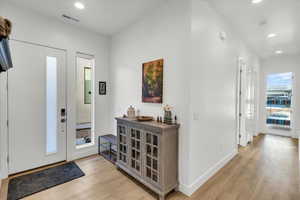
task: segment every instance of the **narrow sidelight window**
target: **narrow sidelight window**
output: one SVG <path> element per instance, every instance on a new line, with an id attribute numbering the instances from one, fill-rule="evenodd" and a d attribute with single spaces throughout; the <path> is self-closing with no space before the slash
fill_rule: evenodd
<path id="1" fill-rule="evenodd" d="M 47 155 L 56 153 L 57 151 L 57 98 L 57 60 L 55 57 L 51 57 L 47 56 L 46 77 L 46 85 L 47 89 L 46 100 L 46 108 L 47 127 L 46 148 L 46 153 Z"/>

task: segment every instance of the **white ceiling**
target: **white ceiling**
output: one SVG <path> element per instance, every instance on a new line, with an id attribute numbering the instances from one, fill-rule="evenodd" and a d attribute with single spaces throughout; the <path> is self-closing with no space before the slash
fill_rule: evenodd
<path id="1" fill-rule="evenodd" d="M 250 47 L 260 56 L 264 58 L 274 55 L 275 50 L 280 49 L 286 54 L 300 54 L 300 0 L 264 0 L 259 4 L 252 4 L 250 0 L 207 0 L 216 8 L 218 12 L 222 14 L 240 34 L 243 40 L 245 40 Z M 268 33 L 275 33 L 279 35 L 271 39 L 267 39 Z"/>
<path id="2" fill-rule="evenodd" d="M 57 19 L 65 21 L 68 23 L 77 24 L 90 30 L 102 34 L 109 35 L 118 32 L 123 28 L 135 22 L 139 17 L 144 15 L 148 13 L 162 2 L 165 0 L 7 0 L 23 7 L 26 7 L 48 16 L 57 18 Z M 67 21 L 61 17 L 63 13 L 80 20 L 80 23 L 71 22 Z M 84 3 L 86 9 L 82 10 L 79 10 L 74 7 L 74 3 L 78 1 Z"/>
<path id="3" fill-rule="evenodd" d="M 250 0 L 206 0 L 214 6 L 217 11 L 223 15 L 240 34 L 242 38 L 257 54 L 263 58 L 273 55 L 276 50 L 283 50 L 285 54 L 300 54 L 300 24 L 300 0 L 264 0 L 259 4 L 252 4 Z M 135 22 L 140 17 L 149 13 L 165 0 L 10 0 L 6 0 L 22 6 L 29 8 L 48 16 L 54 17 L 61 20 L 81 26 L 95 32 L 103 34 L 110 35 L 118 32 L 127 26 Z M 62 14 L 66 14 L 72 17 L 78 18 L 81 22 L 77 23 L 67 21 L 62 18 Z M 76 1 L 84 3 L 86 8 L 83 10 L 76 9 L 73 5 Z M 267 39 L 268 33 L 275 33 L 279 35 L 271 39 Z"/>

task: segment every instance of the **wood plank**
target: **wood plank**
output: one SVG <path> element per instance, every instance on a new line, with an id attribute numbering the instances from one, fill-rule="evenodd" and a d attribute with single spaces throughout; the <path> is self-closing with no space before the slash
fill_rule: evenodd
<path id="1" fill-rule="evenodd" d="M 167 200 L 300 200 L 299 180 L 298 140 L 284 137 L 266 135 L 260 135 L 254 139 L 254 143 L 247 147 L 239 149 L 240 153 L 229 163 L 214 176 L 190 197 L 185 196 L 179 192 L 172 192 L 167 196 Z M 28 200 L 51 200 L 55 199 L 64 200 L 156 200 L 158 196 L 121 171 L 117 170 L 110 162 L 99 156 L 92 156 L 76 161 L 76 162 L 86 174 L 86 176 L 41 192 L 26 198 Z M 8 186 L 8 178 L 2 182 L 2 187 L 0 193 L 0 199 L 5 200 Z"/>

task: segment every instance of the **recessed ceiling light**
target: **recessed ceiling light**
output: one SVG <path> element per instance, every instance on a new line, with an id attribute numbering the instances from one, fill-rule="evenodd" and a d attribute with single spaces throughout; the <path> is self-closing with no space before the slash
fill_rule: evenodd
<path id="1" fill-rule="evenodd" d="M 261 3 L 263 0 L 252 0 L 252 3 L 255 4 Z"/>
<path id="2" fill-rule="evenodd" d="M 75 2 L 74 5 L 77 9 L 83 10 L 85 7 L 83 3 L 79 2 Z"/>
<path id="3" fill-rule="evenodd" d="M 278 35 L 274 33 L 270 33 L 270 35 L 269 33 L 267 37 L 269 38 L 273 38 L 277 36 Z"/>
<path id="4" fill-rule="evenodd" d="M 283 51 L 282 50 L 278 50 L 274 52 L 277 54 L 283 54 Z"/>

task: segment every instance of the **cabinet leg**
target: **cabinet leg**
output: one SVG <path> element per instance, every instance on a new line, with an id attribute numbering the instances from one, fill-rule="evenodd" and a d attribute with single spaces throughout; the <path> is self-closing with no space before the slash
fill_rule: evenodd
<path id="1" fill-rule="evenodd" d="M 159 195 L 159 200 L 165 200 L 165 195 Z"/>

